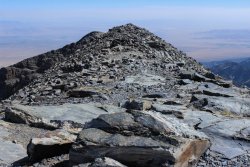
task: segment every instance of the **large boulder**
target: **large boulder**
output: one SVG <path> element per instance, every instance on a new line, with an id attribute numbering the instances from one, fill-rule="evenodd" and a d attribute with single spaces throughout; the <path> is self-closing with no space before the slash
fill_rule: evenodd
<path id="1" fill-rule="evenodd" d="M 139 111 L 131 111 L 131 113 L 124 112 L 102 115 L 86 124 L 85 129 L 80 132 L 76 142 L 72 147 L 70 154 L 70 161 L 72 165 L 85 163 L 94 161 L 96 158 L 109 157 L 120 162 L 125 165 L 130 166 L 142 166 L 146 167 L 166 165 L 167 166 L 171 165 L 180 166 L 188 166 L 196 163 L 199 158 L 206 150 L 209 147 L 210 143 L 207 137 L 202 133 L 196 131 L 187 125 L 182 123 L 176 118 L 167 117 L 159 113 L 150 111 L 145 112 Z"/>
<path id="2" fill-rule="evenodd" d="M 48 158 L 64 154 L 68 153 L 70 148 L 71 148 L 72 143 L 75 141 L 76 137 L 76 135 L 71 134 L 63 130 L 58 130 L 56 131 L 48 132 L 45 134 L 36 138 L 32 138 L 30 142 L 27 147 L 27 153 L 31 162 L 36 162 L 41 160 L 45 158 Z"/>

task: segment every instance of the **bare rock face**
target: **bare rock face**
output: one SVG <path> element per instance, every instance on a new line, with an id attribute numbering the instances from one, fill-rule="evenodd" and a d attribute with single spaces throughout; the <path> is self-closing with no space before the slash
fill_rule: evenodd
<path id="1" fill-rule="evenodd" d="M 21 88 L 28 84 L 30 82 L 38 77 L 38 75 L 34 74 L 34 71 L 27 69 L 21 69 L 14 67 L 6 67 L 1 69 L 0 70 L 0 99 L 3 99 L 11 95 Z"/>
<path id="2" fill-rule="evenodd" d="M 184 125 L 174 118 L 170 119 L 158 113 L 155 113 L 150 111 L 146 112 L 133 111 L 130 113 L 118 113 L 106 115 L 102 115 L 88 123 L 83 131 L 79 134 L 76 145 L 75 143 L 70 152 L 70 162 L 73 164 L 79 164 L 93 161 L 95 158 L 110 157 L 128 166 L 169 166 L 171 165 L 183 167 L 187 166 L 194 165 L 202 154 L 206 151 L 210 144 L 208 139 L 205 135 L 194 130 Z"/>

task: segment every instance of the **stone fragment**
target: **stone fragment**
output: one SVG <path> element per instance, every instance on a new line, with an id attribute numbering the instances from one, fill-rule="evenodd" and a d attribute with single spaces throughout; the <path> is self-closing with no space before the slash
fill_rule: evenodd
<path id="1" fill-rule="evenodd" d="M 73 166 L 75 167 L 126 167 L 126 166 L 120 163 L 119 162 L 107 157 L 103 157 L 105 158 L 97 158 L 93 161 L 95 162 L 82 164 L 78 165 Z"/>
<path id="2" fill-rule="evenodd" d="M 81 98 L 92 97 L 99 97 L 107 100 L 108 99 L 107 95 L 104 95 L 109 93 L 109 91 L 101 88 L 87 87 L 81 87 L 83 88 L 75 89 L 74 89 L 68 92 L 68 96 L 71 97 Z"/>
<path id="3" fill-rule="evenodd" d="M 145 98 L 164 98 L 167 96 L 165 94 L 159 93 L 156 93 L 152 94 L 148 94 L 141 97 Z"/>
<path id="4" fill-rule="evenodd" d="M 152 110 L 154 110 L 163 114 L 172 114 L 176 116 L 178 118 L 183 118 L 183 113 L 187 112 L 187 108 L 183 106 L 179 105 L 171 105 L 157 104 L 153 104 L 152 106 Z"/>
<path id="5" fill-rule="evenodd" d="M 143 86 L 147 86 L 158 85 L 158 84 L 163 85 L 165 84 L 165 78 L 164 78 L 160 76 L 149 74 L 139 74 L 135 76 L 129 76 L 125 78 L 125 83 L 129 83 L 129 84 L 133 83 L 138 84 Z"/>
<path id="6" fill-rule="evenodd" d="M 126 101 L 123 105 L 122 103 L 122 107 L 130 110 L 147 110 L 151 108 L 152 104 L 152 102 L 151 101 L 143 100 L 142 101 L 138 100 L 133 100 L 129 101 Z"/>
<path id="7" fill-rule="evenodd" d="M 46 129 L 50 129 L 52 130 L 57 128 L 57 125 L 45 119 L 40 118 L 30 114 L 24 111 L 12 109 L 10 108 L 6 108 L 5 112 L 5 116 L 4 119 L 11 122 L 16 123 L 27 124 L 32 126 Z"/>
<path id="8" fill-rule="evenodd" d="M 238 132 L 239 133 L 235 135 L 236 138 L 248 141 L 250 141 L 250 126 L 248 127 L 243 129 Z"/>

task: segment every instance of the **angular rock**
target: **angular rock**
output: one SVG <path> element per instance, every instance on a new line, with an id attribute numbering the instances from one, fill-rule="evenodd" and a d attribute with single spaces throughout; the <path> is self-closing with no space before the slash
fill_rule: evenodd
<path id="1" fill-rule="evenodd" d="M 164 98 L 167 96 L 165 94 L 159 93 L 156 93 L 152 94 L 148 94 L 141 97 L 145 98 Z"/>
<path id="2" fill-rule="evenodd" d="M 89 121 L 99 116 L 99 115 L 109 113 L 122 111 L 124 109 L 122 109 L 118 107 L 110 106 L 106 106 L 109 108 L 105 109 L 105 106 L 106 105 L 101 105 L 93 103 L 88 103 L 90 104 L 65 104 L 61 105 L 45 106 L 28 106 L 24 105 L 16 104 L 11 105 L 9 109 L 8 108 L 6 113 L 5 111 L 6 118 L 12 122 L 21 123 L 33 123 L 41 121 L 39 120 L 50 122 L 52 121 L 52 124 L 56 123 L 56 121 L 72 121 L 83 125 L 84 123 Z"/>
<path id="3" fill-rule="evenodd" d="M 160 76 L 149 74 L 139 74 L 135 76 L 129 76 L 125 78 L 125 83 L 127 83 L 132 84 L 130 83 L 138 84 L 144 86 L 148 86 L 157 85 L 159 84 L 164 85 L 165 83 L 165 78 L 164 78 Z"/>
<path id="4" fill-rule="evenodd" d="M 163 114 L 172 114 L 176 116 L 178 118 L 183 118 L 183 113 L 187 112 L 187 108 L 185 106 L 177 105 L 171 105 L 157 104 L 153 104 L 152 106 L 152 110 L 154 110 Z"/>
<path id="5" fill-rule="evenodd" d="M 132 111 L 131 114 L 127 113 L 118 113 L 98 116 L 100 117 L 91 121 L 79 135 L 77 141 L 73 146 L 70 152 L 70 162 L 73 164 L 78 164 L 90 162 L 97 158 L 108 157 L 118 161 L 127 166 L 159 166 L 164 165 L 187 166 L 191 164 L 195 164 L 199 157 L 209 146 L 209 141 L 203 133 L 196 132 L 186 125 L 183 124 L 174 118 L 168 118 L 161 114 L 148 111 L 146 112 Z"/>
<path id="6" fill-rule="evenodd" d="M 180 72 L 179 76 L 181 79 L 185 79 L 192 80 L 198 82 L 210 82 L 223 87 L 228 88 L 232 86 L 232 83 L 230 82 L 228 82 L 221 80 L 212 79 L 211 77 L 209 78 L 198 73 L 193 71 L 181 71 L 181 74 Z"/>
<path id="7" fill-rule="evenodd" d="M 181 79 L 181 81 L 180 79 L 178 83 L 181 85 L 186 85 L 194 83 L 189 79 Z"/>
<path id="8" fill-rule="evenodd" d="M 56 130 L 58 131 L 52 131 L 47 133 L 42 136 L 40 136 L 37 138 L 32 138 L 30 142 L 27 147 L 27 153 L 30 161 L 32 162 L 36 162 L 41 160 L 45 158 L 48 158 L 64 154 L 68 153 L 70 148 L 71 148 L 72 143 L 76 140 L 76 135 L 73 135 L 65 131 L 61 130 Z"/>
<path id="9" fill-rule="evenodd" d="M 142 101 L 138 100 L 129 100 L 131 101 L 126 101 L 123 105 L 122 103 L 122 107 L 130 110 L 147 110 L 151 108 L 152 104 L 152 102 L 151 101 L 143 100 Z"/>
<path id="10" fill-rule="evenodd" d="M 209 90 L 203 90 L 203 94 L 210 96 L 215 96 L 228 97 L 233 97 L 233 96 L 221 93 L 222 92 L 217 92 Z"/>
<path id="11" fill-rule="evenodd" d="M 230 97 L 234 97 L 241 96 L 240 90 L 239 92 L 237 89 L 233 88 L 225 88 L 212 83 L 209 83 L 205 82 L 199 85 L 198 90 L 202 92 L 204 94 L 209 96 L 213 96 Z"/>
<path id="12" fill-rule="evenodd" d="M 209 79 L 195 72 L 187 71 L 182 71 L 179 76 L 180 76 L 181 79 L 187 79 L 197 81 L 199 82 L 209 80 Z"/>
<path id="13" fill-rule="evenodd" d="M 248 141 L 250 141 L 250 126 L 248 127 L 243 129 L 238 132 L 239 133 L 235 135 L 236 138 Z"/>
<path id="14" fill-rule="evenodd" d="M 229 98 L 224 97 L 220 97 L 201 95 L 194 95 L 191 100 L 191 102 L 195 108 L 199 109 L 212 112 L 221 114 L 226 116 L 235 115 L 239 116 L 248 117 L 250 116 L 250 100 L 246 98 L 236 97 L 227 97 Z"/>
<path id="15" fill-rule="evenodd" d="M 70 97 L 78 97 L 78 98 L 82 97 L 82 98 L 86 97 L 90 97 L 95 95 L 99 95 L 99 93 L 92 91 L 78 90 L 74 90 L 68 93 Z"/>
<path id="16" fill-rule="evenodd" d="M 5 111 L 5 115 L 4 119 L 11 122 L 16 123 L 27 124 L 36 127 L 40 127 L 46 129 L 50 129 L 52 130 L 58 128 L 57 125 L 45 119 L 40 118 L 30 114 L 24 111 L 19 110 L 19 111 L 14 109 L 8 108 L 7 107 Z"/>

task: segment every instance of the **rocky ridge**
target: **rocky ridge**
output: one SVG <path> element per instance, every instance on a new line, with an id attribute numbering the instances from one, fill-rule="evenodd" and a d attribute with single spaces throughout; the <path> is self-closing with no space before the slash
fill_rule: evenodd
<path id="1" fill-rule="evenodd" d="M 30 58 L 9 67 L 0 69 L 0 90 L 1 106 L 0 134 L 1 148 L 7 154 L 0 156 L 0 164 L 7 166 L 48 166 L 115 166 L 147 166 L 151 167 L 158 166 L 250 166 L 248 153 L 250 149 L 249 139 L 250 133 L 250 105 L 249 90 L 240 88 L 205 69 L 193 59 L 188 57 L 170 44 L 146 30 L 131 24 L 121 26 L 112 28 L 107 33 L 95 32 L 88 34 L 77 42 L 66 46 L 61 49 Z M 18 150 L 13 154 L 12 149 Z"/>
<path id="2" fill-rule="evenodd" d="M 232 80 L 233 81 L 235 85 L 243 87 L 244 86 L 250 87 L 250 80 L 249 69 L 250 59 L 248 58 L 244 58 L 246 59 L 232 60 L 219 61 L 217 62 L 205 63 L 204 65 L 216 74 L 217 74 L 228 80 Z"/>

